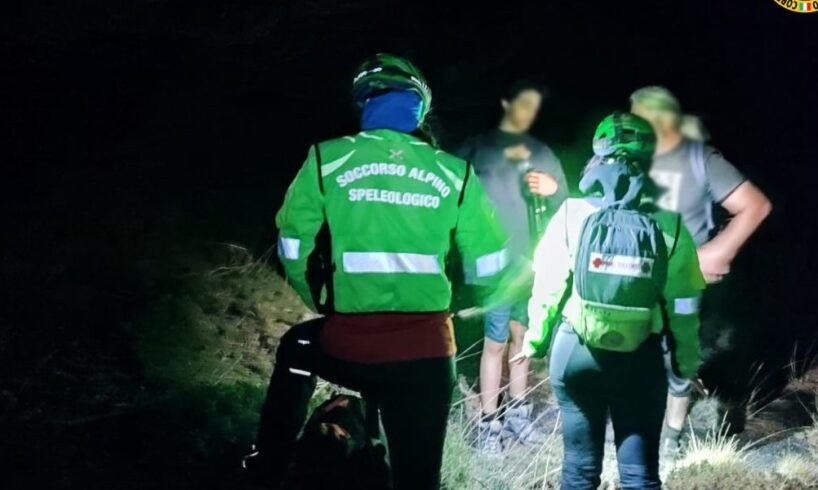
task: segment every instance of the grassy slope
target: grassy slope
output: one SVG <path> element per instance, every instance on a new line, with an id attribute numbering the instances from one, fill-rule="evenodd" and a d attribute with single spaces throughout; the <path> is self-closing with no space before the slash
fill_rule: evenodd
<path id="1" fill-rule="evenodd" d="M 185 257 L 185 266 L 164 283 L 160 294 L 130 326 L 136 352 L 98 352 L 92 343 L 76 345 L 73 351 L 54 357 L 45 376 L 33 376 L 25 395 L 36 402 L 11 412 L 14 432 L 5 432 L 2 442 L 17 453 L 7 460 L 16 466 L 11 488 L 230 488 L 235 484 L 238 458 L 252 440 L 277 341 L 286 329 L 308 315 L 302 304 L 266 262 L 254 260 L 243 248 L 216 244 L 202 257 Z M 738 450 L 753 440 L 729 440 L 705 435 L 718 425 L 704 402 L 695 412 L 699 443 L 667 478 L 667 488 L 808 488 L 817 477 L 818 429 L 793 430 L 757 443 L 755 448 Z M 514 447 L 503 464 L 486 464 L 470 448 L 477 401 L 465 385 L 453 411 L 444 463 L 444 479 L 449 489 L 504 489 L 557 488 L 561 458 L 558 416 L 548 398 L 547 388 L 537 388 L 543 428 L 553 435 L 547 445 L 537 448 Z M 459 325 L 460 369 L 468 386 L 476 372 L 481 332 L 479 321 Z M 762 416 L 770 411 L 771 421 L 782 417 L 773 404 L 758 413 L 748 431 L 755 440 L 784 430 Z M 605 474 L 608 488 L 615 488 L 617 475 L 609 443 Z M 536 378 L 547 387 L 541 363 Z M 800 384 L 799 391 L 814 389 L 816 383 Z M 778 444 L 764 454 L 767 442 Z M 331 388 L 325 388 L 317 397 L 325 396 Z M 790 450 L 796 444 L 802 451 Z"/>
<path id="2" fill-rule="evenodd" d="M 277 339 L 289 326 L 303 318 L 306 312 L 292 292 L 267 265 L 255 262 L 240 249 L 227 248 L 223 266 L 196 273 L 182 279 L 174 293 L 161 298 L 140 322 L 137 350 L 149 378 L 171 388 L 171 392 L 191 393 L 186 404 L 216 393 L 222 395 L 198 408 L 201 426 L 194 429 L 198 460 L 191 461 L 194 468 L 216 454 L 224 456 L 226 447 L 237 451 L 242 442 L 251 441 L 259 401 L 270 370 Z M 698 418 L 697 436 L 689 438 L 686 454 L 675 469 L 666 469 L 667 487 L 672 489 L 701 488 L 808 488 L 818 479 L 815 438 L 816 429 L 801 431 L 771 425 L 780 414 L 772 413 L 765 419 L 763 410 L 758 410 L 747 429 L 751 437 L 792 441 L 791 433 L 806 440 L 812 451 L 789 451 L 785 448 L 760 462 L 764 441 L 720 437 L 712 401 L 700 404 L 693 416 Z M 539 423 L 553 435 L 546 446 L 535 448 L 514 447 L 502 464 L 487 464 L 470 450 L 475 420 L 475 401 L 472 393 L 463 390 L 453 412 L 445 458 L 444 483 L 451 489 L 502 489 L 557 488 L 561 451 L 557 415 L 548 399 L 548 388 L 539 388 L 541 408 L 552 408 Z M 479 357 L 481 330 L 479 320 L 458 325 L 458 341 L 462 348 L 458 368 L 469 380 L 474 378 Z M 604 477 L 608 488 L 615 488 L 617 480 L 612 443 L 608 442 Z M 329 390 L 323 390 L 316 398 L 325 397 Z M 224 468 L 224 460 L 215 465 Z"/>

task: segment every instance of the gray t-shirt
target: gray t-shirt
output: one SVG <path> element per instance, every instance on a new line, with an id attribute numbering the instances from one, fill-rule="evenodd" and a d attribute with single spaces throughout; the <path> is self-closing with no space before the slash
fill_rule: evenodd
<path id="1" fill-rule="evenodd" d="M 527 134 L 510 134 L 497 129 L 468 139 L 455 154 L 470 161 L 482 183 L 488 196 L 495 206 L 499 218 L 509 236 L 508 249 L 512 258 L 526 257 L 530 258 L 533 251 L 529 229 L 527 210 L 528 206 L 524 193 L 523 176 L 518 165 L 506 159 L 504 153 L 506 148 L 522 144 L 532 152 L 530 163 L 534 169 L 547 173 L 557 181 L 558 185 L 556 193 L 545 198 L 546 211 L 545 216 L 547 220 L 554 214 L 568 195 L 566 179 L 560 160 L 546 144 Z"/>
<path id="2" fill-rule="evenodd" d="M 712 203 L 720 203 L 745 181 L 745 177 L 714 148 L 704 145 L 701 152 L 702 163 L 698 166 L 703 172 L 697 170 L 695 150 L 697 143 L 684 139 L 678 146 L 669 152 L 654 157 L 650 173 L 654 181 L 665 191 L 656 203 L 662 208 L 680 213 L 685 224 L 693 236 L 698 247 L 710 239 L 710 233 L 715 226 L 712 219 Z"/>

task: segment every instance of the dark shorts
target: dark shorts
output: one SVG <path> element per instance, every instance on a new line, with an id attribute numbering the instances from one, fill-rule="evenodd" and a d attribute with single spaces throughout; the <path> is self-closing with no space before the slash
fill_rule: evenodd
<path id="1" fill-rule="evenodd" d="M 510 331 L 509 326 L 510 321 L 517 321 L 527 328 L 528 322 L 528 315 L 527 313 L 528 303 L 524 301 L 510 305 L 498 306 L 488 311 L 485 316 L 484 323 L 484 334 L 486 338 L 499 343 L 505 343 L 508 339 Z"/>

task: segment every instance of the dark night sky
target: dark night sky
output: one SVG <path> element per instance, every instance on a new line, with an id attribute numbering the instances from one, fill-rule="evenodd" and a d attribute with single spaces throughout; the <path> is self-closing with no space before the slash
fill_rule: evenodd
<path id="1" fill-rule="evenodd" d="M 236 428 L 212 390 L 176 403 L 148 379 L 134 349 L 134 333 L 156 307 L 169 303 L 169 328 L 183 323 L 195 279 L 226 263 L 224 242 L 245 245 L 257 258 L 275 243 L 273 216 L 310 143 L 356 130 L 347 90 L 356 64 L 378 50 L 411 56 L 426 73 L 434 92 L 436 125 L 445 148 L 498 122 L 500 89 L 517 77 L 535 78 L 549 85 L 551 94 L 533 131 L 556 149 L 573 181 L 589 152 L 592 128 L 605 112 L 626 108 L 630 91 L 645 84 L 665 84 L 679 96 L 686 110 L 703 116 L 717 147 L 773 199 L 774 213 L 734 264 L 731 287 L 734 321 L 727 354 L 705 377 L 741 384 L 731 373 L 744 371 L 763 397 L 779 393 L 791 371 L 783 369 L 797 344 L 803 352 L 818 348 L 815 251 L 818 172 L 818 14 L 801 15 L 786 11 L 771 0 L 673 0 L 493 2 L 447 2 L 342 0 L 258 1 L 87 0 L 23 2 L 0 15 L 0 193 L 4 214 L 0 260 L 0 460 L 11 466 L 0 481 L 14 487 L 15 470 L 46 488 L 171 488 L 190 488 L 228 488 L 239 457 Z"/>
<path id="2" fill-rule="evenodd" d="M 818 15 L 795 15 L 767 0 L 716 2 L 710 0 L 602 2 L 580 1 L 500 2 L 490 9 L 473 2 L 341 2 L 325 0 L 294 2 L 140 1 L 28 4 L 4 19 L 0 47 L 4 61 L 0 76 L 6 223 L 11 239 L 1 273 L 39 291 L 38 298 L 60 297 L 55 304 L 70 315 L 96 301 L 117 299 L 113 291 L 138 289 L 138 281 L 128 279 L 129 263 L 139 261 L 144 237 L 174 231 L 168 236 L 242 242 L 261 252 L 271 244 L 273 215 L 310 142 L 352 131 L 355 123 L 346 95 L 354 64 L 375 51 L 391 51 L 412 57 L 426 72 L 435 93 L 437 121 L 444 145 L 453 145 L 469 133 L 486 129 L 498 117 L 498 92 L 510 79 L 533 76 L 547 83 L 552 91 L 535 132 L 562 153 L 571 172 L 577 169 L 587 149 L 593 123 L 603 112 L 625 107 L 629 93 L 640 85 L 659 83 L 674 89 L 687 110 L 703 115 L 719 148 L 773 198 L 775 215 L 741 260 L 743 289 L 754 289 L 769 310 L 787 309 L 786 319 L 771 319 L 810 330 L 815 322 L 808 308 L 814 288 L 801 283 L 806 271 L 815 267 L 808 250 L 816 211 L 818 75 Z"/>

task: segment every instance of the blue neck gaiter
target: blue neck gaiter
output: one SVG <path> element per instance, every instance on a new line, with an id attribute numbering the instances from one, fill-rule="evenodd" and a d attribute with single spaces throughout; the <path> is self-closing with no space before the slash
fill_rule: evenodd
<path id="1" fill-rule="evenodd" d="M 361 126 L 363 130 L 384 129 L 389 129 L 406 133 L 410 133 L 419 127 L 422 104 L 420 96 L 412 91 L 393 91 L 370 99 L 364 105 L 361 116 Z"/>

